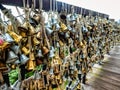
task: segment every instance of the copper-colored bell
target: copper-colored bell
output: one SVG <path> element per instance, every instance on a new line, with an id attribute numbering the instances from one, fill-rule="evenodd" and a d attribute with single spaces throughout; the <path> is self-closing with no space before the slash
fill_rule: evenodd
<path id="1" fill-rule="evenodd" d="M 47 47 L 43 46 L 42 49 L 43 55 L 45 55 L 49 53 L 49 49 Z"/>
<path id="2" fill-rule="evenodd" d="M 16 34 L 15 32 L 9 31 L 9 33 L 15 41 L 17 43 L 19 43 L 21 41 L 22 37 L 22 36 Z"/>
<path id="3" fill-rule="evenodd" d="M 27 64 L 27 70 L 34 70 L 36 65 L 34 61 L 33 60 L 29 60 Z"/>
<path id="4" fill-rule="evenodd" d="M 5 63 L 4 63 L 0 61 L 0 72 L 8 72 L 8 68 Z"/>
<path id="5" fill-rule="evenodd" d="M 25 47 L 22 47 L 22 50 L 25 55 L 28 55 L 30 52 L 30 50 Z"/>

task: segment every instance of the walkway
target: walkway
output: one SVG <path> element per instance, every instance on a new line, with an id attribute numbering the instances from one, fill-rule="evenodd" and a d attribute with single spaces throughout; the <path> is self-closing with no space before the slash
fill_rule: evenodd
<path id="1" fill-rule="evenodd" d="M 110 55 L 105 55 L 104 64 L 102 65 L 101 66 L 96 64 L 97 65 L 94 65 L 93 69 L 87 76 L 88 80 L 86 85 L 82 85 L 84 86 L 84 90 L 120 90 L 120 46 L 116 46 L 110 51 Z"/>

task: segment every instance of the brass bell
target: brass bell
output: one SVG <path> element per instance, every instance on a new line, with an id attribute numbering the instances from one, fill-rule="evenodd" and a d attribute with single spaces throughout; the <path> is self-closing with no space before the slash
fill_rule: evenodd
<path id="1" fill-rule="evenodd" d="M 6 63 L 12 63 L 16 61 L 17 59 L 18 61 L 18 57 L 13 51 L 9 51 L 8 53 L 8 57 Z"/>
<path id="2" fill-rule="evenodd" d="M 47 47 L 43 46 L 42 49 L 43 55 L 45 55 L 49 53 L 49 49 Z"/>
<path id="3" fill-rule="evenodd" d="M 16 54 L 20 53 L 19 52 L 20 47 L 17 45 L 12 45 L 14 46 L 10 47 L 12 51 L 13 50 L 15 53 Z"/>
<path id="4" fill-rule="evenodd" d="M 14 41 L 12 37 L 7 33 L 5 33 L 5 40 L 10 43 L 13 43 Z"/>
<path id="5" fill-rule="evenodd" d="M 43 52 L 39 49 L 36 55 L 36 57 L 43 57 L 42 53 Z"/>
<path id="6" fill-rule="evenodd" d="M 16 34 L 15 32 L 9 31 L 9 33 L 15 41 L 17 43 L 19 43 L 21 41 L 22 37 L 22 36 Z"/>
<path id="7" fill-rule="evenodd" d="M 29 23 L 27 22 L 25 22 L 22 26 L 18 26 L 18 30 L 25 32 L 29 31 L 28 30 L 28 27 Z"/>
<path id="8" fill-rule="evenodd" d="M 20 54 L 20 64 L 26 64 L 29 59 L 26 55 L 22 54 L 21 56 Z"/>
<path id="9" fill-rule="evenodd" d="M 49 35 L 51 35 L 53 32 L 54 31 L 49 28 L 46 28 L 46 33 Z"/>
<path id="10" fill-rule="evenodd" d="M 27 65 L 27 70 L 34 70 L 36 65 L 34 61 L 32 60 L 28 60 Z"/>
<path id="11" fill-rule="evenodd" d="M 40 43 L 36 37 L 34 37 L 33 40 L 33 42 L 35 46 L 39 44 L 40 44 Z"/>
<path id="12" fill-rule="evenodd" d="M 32 19 L 32 21 L 33 19 L 35 23 L 38 24 L 40 21 L 40 17 L 42 17 L 38 14 L 35 14 Z"/>
<path id="13" fill-rule="evenodd" d="M 25 47 L 22 47 L 22 50 L 25 55 L 28 55 L 30 52 L 30 50 Z"/>

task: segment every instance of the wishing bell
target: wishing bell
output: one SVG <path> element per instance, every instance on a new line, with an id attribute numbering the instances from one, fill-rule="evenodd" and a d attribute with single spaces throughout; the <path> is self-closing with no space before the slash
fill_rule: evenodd
<path id="1" fill-rule="evenodd" d="M 10 43 L 6 42 L 4 42 L 1 46 L 0 44 L 0 49 L 4 49 L 3 50 L 9 47 L 10 47 Z"/>
<path id="2" fill-rule="evenodd" d="M 10 43 L 13 43 L 14 41 L 12 37 L 7 33 L 5 33 L 5 40 Z"/>
<path id="3" fill-rule="evenodd" d="M 70 21 L 75 21 L 76 20 L 74 16 L 75 15 L 71 15 L 70 17 Z"/>
<path id="4" fill-rule="evenodd" d="M 55 56 L 54 52 L 55 51 L 51 50 L 50 51 L 49 57 L 51 58 Z"/>
<path id="5" fill-rule="evenodd" d="M 29 25 L 29 28 L 30 34 L 35 34 L 35 28 L 31 25 Z"/>
<path id="6" fill-rule="evenodd" d="M 61 12 L 60 17 L 60 18 L 64 20 L 68 17 L 66 17 L 66 13 L 65 12 Z"/>
<path id="7" fill-rule="evenodd" d="M 67 30 L 67 26 L 63 23 L 61 23 L 60 26 L 62 30 L 63 31 Z"/>
<path id="8" fill-rule="evenodd" d="M 38 71 L 37 69 L 34 73 L 34 78 L 35 80 L 39 80 L 41 77 L 39 72 Z"/>
<path id="9" fill-rule="evenodd" d="M 42 49 L 43 55 L 46 55 L 49 51 L 49 49 L 47 47 L 43 46 Z"/>
<path id="10" fill-rule="evenodd" d="M 15 62 L 18 58 L 18 57 L 13 51 L 9 51 L 8 53 L 8 57 L 6 63 L 11 63 Z"/>
<path id="11" fill-rule="evenodd" d="M 22 50 L 25 55 L 28 55 L 30 52 L 30 50 L 25 47 L 22 47 Z"/>
<path id="12" fill-rule="evenodd" d="M 42 53 L 43 52 L 39 49 L 37 53 L 36 57 L 43 57 Z"/>
<path id="13" fill-rule="evenodd" d="M 34 37 L 33 40 L 33 42 L 35 46 L 39 44 L 40 44 L 40 43 L 36 37 Z"/>
<path id="14" fill-rule="evenodd" d="M 17 60 L 13 63 L 16 65 L 20 64 L 20 62 L 21 61 Z"/>
<path id="15" fill-rule="evenodd" d="M 20 63 L 22 64 L 26 64 L 29 59 L 26 55 L 22 54 L 21 56 L 20 54 Z"/>
<path id="16" fill-rule="evenodd" d="M 15 46 L 10 47 L 14 52 L 16 54 L 20 53 L 19 52 L 20 47 L 17 45 L 13 45 Z"/>
<path id="17" fill-rule="evenodd" d="M 27 66 L 27 70 L 34 70 L 36 65 L 34 61 L 32 60 L 28 60 Z"/>
<path id="18" fill-rule="evenodd" d="M 15 32 L 9 31 L 9 33 L 15 41 L 17 43 L 19 43 L 21 41 L 22 37 L 22 36 L 16 34 Z"/>
<path id="19" fill-rule="evenodd" d="M 18 26 L 18 30 L 25 32 L 29 31 L 28 30 L 28 27 L 29 23 L 27 22 L 25 22 L 22 26 Z"/>
<path id="20" fill-rule="evenodd" d="M 51 22 L 47 22 L 45 25 L 46 28 L 51 28 L 52 27 L 50 23 Z"/>
<path id="21" fill-rule="evenodd" d="M 21 81 L 19 80 L 17 80 L 13 85 L 12 89 L 15 90 L 19 90 L 21 86 Z"/>
<path id="22" fill-rule="evenodd" d="M 46 33 L 49 35 L 51 35 L 53 32 L 54 31 L 49 28 L 46 28 Z"/>
<path id="23" fill-rule="evenodd" d="M 55 24 L 57 32 L 60 28 L 60 26 L 57 22 L 57 24 Z"/>

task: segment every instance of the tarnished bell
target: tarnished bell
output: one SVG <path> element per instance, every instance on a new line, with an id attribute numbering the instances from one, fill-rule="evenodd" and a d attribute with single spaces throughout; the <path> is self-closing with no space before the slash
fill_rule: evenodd
<path id="1" fill-rule="evenodd" d="M 30 52 L 30 50 L 25 47 L 22 47 L 22 50 L 25 55 L 28 55 Z"/>
<path id="2" fill-rule="evenodd" d="M 43 57 L 42 53 L 43 52 L 39 49 L 37 53 L 36 57 Z"/>
<path id="3" fill-rule="evenodd" d="M 35 28 L 31 25 L 29 25 L 29 30 L 30 34 L 35 34 Z"/>
<path id="4" fill-rule="evenodd" d="M 16 34 L 15 32 L 9 31 L 9 33 L 15 41 L 17 43 L 19 43 L 21 41 L 22 37 L 22 36 Z"/>
<path id="5" fill-rule="evenodd" d="M 46 55 L 49 51 L 50 50 L 46 47 L 44 46 L 43 45 L 42 50 L 43 55 Z"/>
<path id="6" fill-rule="evenodd" d="M 14 52 L 16 54 L 20 53 L 19 52 L 20 47 L 17 45 L 13 45 L 15 46 L 10 47 Z"/>
<path id="7" fill-rule="evenodd" d="M 34 70 L 36 65 L 35 66 L 35 62 L 32 60 L 28 60 L 27 66 L 27 70 Z"/>
<path id="8" fill-rule="evenodd" d="M 13 43 L 14 41 L 12 37 L 7 33 L 5 33 L 5 40 L 10 43 Z"/>
<path id="9" fill-rule="evenodd" d="M 26 55 L 22 54 L 21 56 L 20 54 L 20 63 L 22 64 L 26 64 L 29 59 Z"/>
<path id="10" fill-rule="evenodd" d="M 35 46 L 39 44 L 40 44 L 40 43 L 36 37 L 34 37 L 33 40 L 33 42 Z"/>
<path id="11" fill-rule="evenodd" d="M 22 26 L 18 26 L 18 30 L 25 32 L 29 31 L 28 30 L 28 27 L 29 23 L 27 22 L 25 22 Z"/>
<path id="12" fill-rule="evenodd" d="M 13 51 L 9 51 L 8 53 L 8 57 L 6 63 L 12 63 L 16 61 L 17 59 L 18 61 L 18 57 Z"/>
<path id="13" fill-rule="evenodd" d="M 51 35 L 53 32 L 54 31 L 49 28 L 46 28 L 46 33 L 49 35 Z"/>

